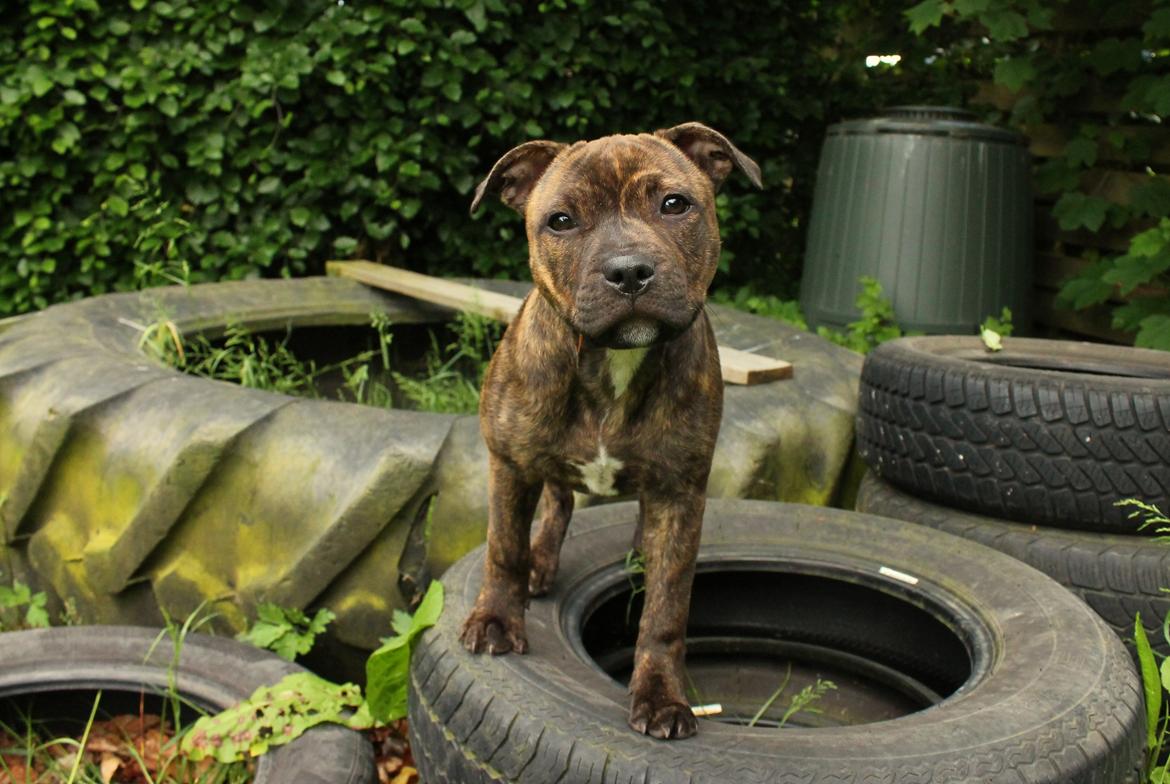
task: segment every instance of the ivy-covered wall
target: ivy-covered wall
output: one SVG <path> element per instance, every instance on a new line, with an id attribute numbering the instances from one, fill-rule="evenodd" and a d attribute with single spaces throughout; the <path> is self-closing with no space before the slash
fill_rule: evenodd
<path id="1" fill-rule="evenodd" d="M 921 0 L 906 11 L 914 32 L 939 43 L 939 62 L 964 68 L 973 78 L 986 80 L 974 102 L 1003 111 L 990 119 L 1017 127 L 1029 135 L 1037 162 L 1034 179 L 1037 196 L 1037 280 L 1059 286 L 1056 308 L 1081 310 L 1088 316 L 1101 312 L 1104 328 L 1089 333 L 1170 351 L 1170 96 L 1170 2 L 1158 0 Z"/>
<path id="2" fill-rule="evenodd" d="M 496 203 L 474 224 L 466 214 L 473 185 L 504 150 L 533 136 L 569 140 L 618 131 L 647 130 L 696 118 L 723 130 L 764 166 L 765 192 L 733 180 L 721 200 L 726 241 L 723 285 L 751 283 L 762 291 L 794 294 L 817 154 L 826 123 L 871 111 L 890 97 L 871 83 L 862 62 L 866 45 L 849 19 L 886 17 L 888 28 L 906 32 L 900 8 L 874 9 L 866 2 L 824 3 L 813 0 L 632 2 L 457 0 L 370 3 L 363 0 L 250 3 L 222 0 L 35 0 L 8 7 L 0 43 L 0 317 L 56 301 L 136 285 L 136 275 L 159 279 L 187 260 L 193 281 L 320 272 L 325 258 L 362 255 L 433 272 L 519 276 L 527 273 L 519 222 Z"/>

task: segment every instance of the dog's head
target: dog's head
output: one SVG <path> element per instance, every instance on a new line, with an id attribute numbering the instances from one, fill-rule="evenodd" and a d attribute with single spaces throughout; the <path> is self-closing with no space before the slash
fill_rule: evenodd
<path id="1" fill-rule="evenodd" d="M 642 347 L 670 339 L 689 327 L 701 310 L 718 262 L 720 244 L 714 199 L 715 192 L 736 165 L 760 188 L 760 168 L 720 133 L 698 123 L 687 123 L 651 134 L 616 135 L 570 145 L 541 140 L 524 143 L 505 154 L 478 187 L 471 208 L 474 213 L 486 193 L 494 192 L 525 217 L 533 279 L 539 290 L 576 331 L 596 345 L 614 348 Z"/>

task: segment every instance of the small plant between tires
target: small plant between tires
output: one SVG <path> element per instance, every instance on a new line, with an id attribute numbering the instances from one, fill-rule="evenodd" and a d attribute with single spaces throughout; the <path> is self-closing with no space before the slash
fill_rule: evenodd
<path id="1" fill-rule="evenodd" d="M 1139 614 L 1135 617 L 1134 636 L 1145 698 L 1148 753 L 1144 784 L 1170 784 L 1170 748 L 1167 744 L 1170 732 L 1170 657 L 1161 657 L 1152 647 Z M 1118 507 L 1131 508 L 1130 519 L 1139 520 L 1139 529 L 1153 529 L 1158 541 L 1170 544 L 1170 519 L 1156 506 L 1137 499 L 1126 499 L 1117 503 Z M 1162 634 L 1170 644 L 1170 613 L 1162 620 Z"/>

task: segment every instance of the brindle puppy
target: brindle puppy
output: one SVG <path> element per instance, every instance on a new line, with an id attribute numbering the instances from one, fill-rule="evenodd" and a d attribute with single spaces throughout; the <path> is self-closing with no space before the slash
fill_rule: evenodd
<path id="1" fill-rule="evenodd" d="M 477 189 L 471 211 L 492 191 L 525 217 L 534 289 L 508 329 L 487 370 L 480 406 L 481 427 L 490 452 L 488 543 L 482 591 L 463 628 L 462 642 L 472 653 L 526 652 L 524 614 L 528 597 L 543 595 L 551 586 L 573 505 L 573 490 L 601 495 L 638 491 L 640 510 L 637 538 L 645 555 L 645 597 L 631 682 L 630 727 L 658 738 L 687 738 L 698 729 L 682 688 L 684 637 L 708 477 L 722 411 L 722 382 L 716 343 L 703 306 L 721 251 L 713 194 L 735 165 L 759 188 L 760 168 L 722 135 L 700 123 L 689 123 L 653 134 L 617 135 L 569 145 L 546 141 L 528 141 L 504 155 Z M 530 546 L 528 533 L 539 500 L 539 521 Z"/>

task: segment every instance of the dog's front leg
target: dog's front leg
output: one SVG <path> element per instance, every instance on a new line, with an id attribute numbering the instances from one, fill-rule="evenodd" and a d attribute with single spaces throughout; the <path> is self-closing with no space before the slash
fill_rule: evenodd
<path id="1" fill-rule="evenodd" d="M 550 589 L 555 578 L 559 563 L 559 555 L 574 506 L 574 498 L 570 487 L 546 481 L 538 507 L 539 513 L 531 544 L 531 569 L 529 581 L 529 594 L 534 597 L 544 596 Z"/>
<path id="2" fill-rule="evenodd" d="M 631 701 L 629 724 L 636 731 L 663 739 L 689 737 L 697 732 L 697 723 L 685 696 L 684 679 L 685 633 L 705 500 L 700 492 L 643 495 L 642 543 L 645 560 L 645 601 L 639 628 L 633 673 L 630 684 Z"/>
<path id="3" fill-rule="evenodd" d="M 534 510 L 540 494 L 541 483 L 525 483 L 515 469 L 493 453 L 489 460 L 489 520 L 483 582 L 475 606 L 464 623 L 461 639 L 465 648 L 473 653 L 487 652 L 494 655 L 510 652 L 525 653 L 527 646 L 524 624 L 524 614 L 528 596 L 529 559 L 529 534 Z"/>

